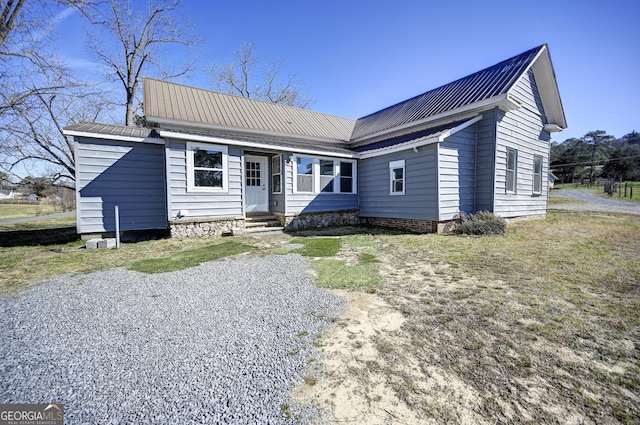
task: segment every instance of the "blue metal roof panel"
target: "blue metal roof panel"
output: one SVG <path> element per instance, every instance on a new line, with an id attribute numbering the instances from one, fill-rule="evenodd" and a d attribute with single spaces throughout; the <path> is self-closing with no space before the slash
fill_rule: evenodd
<path id="1" fill-rule="evenodd" d="M 355 140 L 403 125 L 430 117 L 506 93 L 516 82 L 544 46 L 540 46 L 480 71 L 460 79 L 424 93 L 359 119 L 356 122 L 351 140 Z"/>

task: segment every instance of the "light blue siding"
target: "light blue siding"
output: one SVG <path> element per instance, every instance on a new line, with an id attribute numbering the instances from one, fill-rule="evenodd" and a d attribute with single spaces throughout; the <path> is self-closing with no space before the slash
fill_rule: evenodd
<path id="1" fill-rule="evenodd" d="M 102 233 L 115 231 L 115 205 L 119 207 L 120 227 L 122 231 L 153 229 L 167 229 L 166 211 L 163 146 L 159 144 L 140 143 L 80 138 L 76 146 L 76 183 L 78 195 L 77 216 L 77 227 L 80 234 Z"/>
<path id="2" fill-rule="evenodd" d="M 286 213 L 291 214 L 308 213 L 330 211 L 350 210 L 358 208 L 358 193 L 294 193 L 293 176 L 293 169 L 294 165 L 291 159 L 291 154 L 285 154 L 284 157 L 286 159 L 285 164 L 284 188 L 286 199 Z M 323 157 L 323 159 L 341 160 L 339 158 Z M 358 166 L 354 164 L 354 169 L 359 176 Z"/>
<path id="3" fill-rule="evenodd" d="M 549 158 L 549 146 L 550 134 L 542 129 L 546 121 L 533 75 L 531 71 L 521 77 L 514 89 L 514 96 L 524 105 L 516 110 L 505 112 L 499 112 L 497 124 L 495 189 L 495 203 L 494 212 L 503 217 L 511 217 L 546 214 L 547 204 L 548 179 L 542 178 L 542 190 L 540 195 L 533 193 L 533 173 L 534 155 L 541 155 L 543 159 L 542 175 L 546 176 L 548 172 Z M 517 149 L 517 188 L 516 193 L 506 193 L 506 154 L 507 148 Z"/>
<path id="4" fill-rule="evenodd" d="M 439 180 L 440 220 L 450 220 L 460 211 L 467 213 L 475 212 L 475 188 L 476 124 L 454 134 L 441 143 L 439 149 Z"/>
<path id="5" fill-rule="evenodd" d="M 477 133 L 475 181 L 476 192 L 475 195 L 475 211 L 489 211 L 493 212 L 494 202 L 494 191 L 495 185 L 494 181 L 495 165 L 495 148 L 496 126 L 497 117 L 499 112 L 497 108 L 484 113 L 482 118 L 476 125 Z"/>
<path id="6" fill-rule="evenodd" d="M 242 152 L 239 148 L 229 147 L 228 152 L 228 192 L 189 192 L 187 182 L 186 141 L 166 140 L 167 170 L 167 177 L 169 181 L 169 219 L 176 219 L 179 211 L 184 219 L 195 218 L 222 217 L 239 216 L 243 215 L 243 208 L 242 185 L 243 181 L 242 166 Z"/>
<path id="7" fill-rule="evenodd" d="M 360 216 L 365 217 L 397 218 L 427 220 L 438 220 L 437 153 L 436 144 L 420 147 L 418 152 L 410 150 L 360 160 L 359 167 Z M 389 161 L 405 160 L 405 195 L 390 195 Z"/>

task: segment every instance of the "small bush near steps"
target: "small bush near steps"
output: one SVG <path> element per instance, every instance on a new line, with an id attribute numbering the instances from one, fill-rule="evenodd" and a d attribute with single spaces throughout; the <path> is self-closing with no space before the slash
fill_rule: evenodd
<path id="1" fill-rule="evenodd" d="M 445 230 L 446 233 L 461 235 L 504 235 L 506 232 L 507 223 L 503 218 L 499 217 L 494 214 L 487 211 L 480 211 L 471 215 L 460 213 L 460 217 L 452 222 Z"/>

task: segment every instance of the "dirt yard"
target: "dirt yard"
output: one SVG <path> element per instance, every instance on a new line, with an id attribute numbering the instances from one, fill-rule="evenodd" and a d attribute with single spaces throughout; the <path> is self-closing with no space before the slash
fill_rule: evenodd
<path id="1" fill-rule="evenodd" d="M 314 369 L 316 379 L 298 390 L 297 397 L 310 397 L 329 410 L 329 423 L 370 424 L 599 424 L 640 423 L 640 366 L 638 318 L 638 284 L 632 282 L 626 287 L 600 291 L 594 286 L 568 286 L 564 294 L 545 282 L 517 275 L 511 282 L 500 279 L 478 279 L 460 269 L 455 262 L 443 262 L 437 247 L 424 246 L 422 236 L 399 236 L 371 235 L 371 244 L 379 244 L 376 254 L 385 283 L 379 290 L 338 290 L 349 302 L 349 309 L 318 343 L 327 358 Z M 351 261 L 365 248 L 344 244 L 339 257 Z M 487 253 L 485 260 L 494 263 L 503 260 L 495 253 Z M 614 300 L 617 293 L 626 295 Z"/>

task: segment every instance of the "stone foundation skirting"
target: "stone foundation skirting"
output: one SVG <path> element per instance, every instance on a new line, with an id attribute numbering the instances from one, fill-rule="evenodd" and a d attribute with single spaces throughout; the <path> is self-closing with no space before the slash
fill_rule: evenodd
<path id="1" fill-rule="evenodd" d="M 188 219 L 180 220 L 175 220 L 170 222 L 170 233 L 171 237 L 190 237 L 213 236 L 222 236 L 243 234 L 245 230 L 245 221 L 243 217 L 221 217 L 217 218 Z"/>
<path id="2" fill-rule="evenodd" d="M 291 216 L 275 213 L 278 216 L 285 231 L 309 230 L 332 227 L 360 225 L 359 214 L 359 210 L 344 210 L 342 211 L 334 211 L 311 213 L 304 213 Z"/>
<path id="3" fill-rule="evenodd" d="M 447 223 L 440 223 L 436 221 L 412 219 L 391 218 L 375 217 L 361 217 L 360 219 L 362 224 L 399 229 L 419 233 L 441 233 Z"/>

